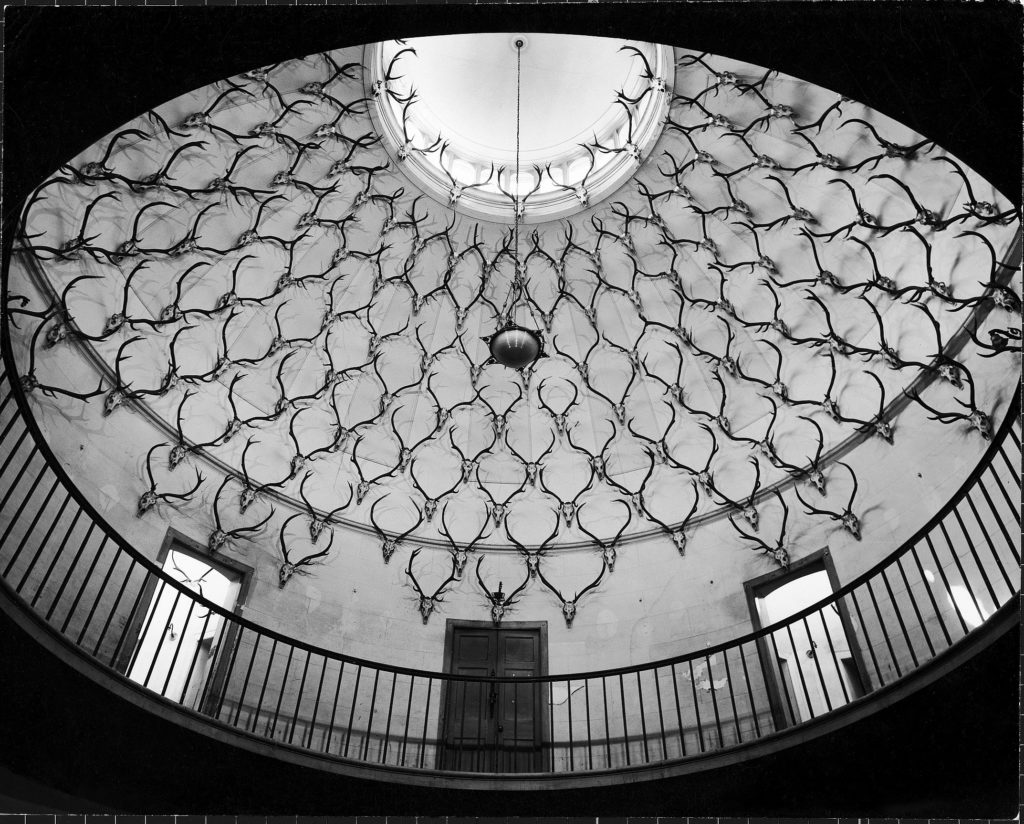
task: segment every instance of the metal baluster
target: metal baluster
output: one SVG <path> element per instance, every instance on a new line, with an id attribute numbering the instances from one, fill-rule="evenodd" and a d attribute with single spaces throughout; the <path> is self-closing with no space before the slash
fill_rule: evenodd
<path id="1" fill-rule="evenodd" d="M 1016 430 L 1020 427 L 1020 420 L 1018 417 L 1007 429 L 1007 434 L 1009 437 L 1019 449 L 1021 446 L 1021 441 Z M 1005 445 L 1005 441 L 1004 440 L 1004 445 L 999 448 L 1001 452 Z"/>
<path id="2" fill-rule="evenodd" d="M 77 613 L 78 606 L 87 586 L 93 579 L 93 574 L 97 563 L 108 540 L 108 537 L 104 535 L 99 547 L 96 549 L 88 568 L 80 583 L 76 594 L 61 626 L 60 631 L 61 635 L 66 635 L 68 626 Z M 69 574 L 74 571 L 70 569 Z"/>
<path id="3" fill-rule="evenodd" d="M 241 693 L 239 696 L 234 716 L 231 722 L 231 726 L 237 726 L 244 702 L 245 695 L 248 689 L 249 681 L 254 663 L 258 647 L 262 640 L 262 633 L 257 632 L 255 641 L 252 646 L 252 650 L 249 663 L 246 670 Z"/>
<path id="4" fill-rule="evenodd" d="M 623 729 L 623 738 L 625 749 L 627 767 L 631 764 L 630 751 L 630 744 L 626 719 L 626 705 L 624 693 L 623 678 L 621 672 L 618 676 L 620 691 L 620 695 Z"/>
<path id="5" fill-rule="evenodd" d="M 3 571 L 2 577 L 6 579 L 10 573 L 29 537 L 33 535 L 38 522 L 55 491 L 58 487 L 58 482 L 55 477 L 53 483 L 46 494 L 43 503 L 36 512 L 20 541 L 18 546 Z M 22 515 L 28 505 L 37 503 L 34 498 L 35 490 L 45 471 L 41 471 L 29 492 L 17 507 L 0 539 L 0 546 L 5 546 L 12 530 L 21 523 Z M 5 511 L 5 505 L 0 505 L 0 511 Z"/>
<path id="6" fill-rule="evenodd" d="M 649 764 L 649 751 L 647 738 L 646 719 L 646 707 L 643 699 L 641 678 L 639 669 L 636 674 L 638 693 L 638 707 L 641 723 L 641 731 L 644 755 L 644 762 Z"/>
<path id="7" fill-rule="evenodd" d="M 802 616 L 801 620 L 810 644 L 809 651 L 810 655 L 814 662 L 822 692 L 826 703 L 827 712 L 831 712 L 833 708 L 832 704 L 824 678 L 819 659 L 816 650 L 816 646 L 811 635 L 806 616 Z"/>
<path id="8" fill-rule="evenodd" d="M 38 446 L 34 443 L 30 443 L 31 448 L 19 467 L 17 473 L 0 501 L 0 511 L 4 511 L 7 505 L 7 501 L 14 491 L 20 487 L 23 475 L 29 469 L 31 460 L 38 454 Z M 15 447 L 0 466 L 0 476 L 2 476 L 17 453 L 18 449 L 28 433 L 26 429 L 21 436 Z M 46 470 L 46 464 L 44 463 L 35 481 L 36 485 Z"/>
<path id="9" fill-rule="evenodd" d="M 965 538 L 967 545 L 976 564 L 990 596 L 994 609 L 999 607 L 1000 603 L 996 596 L 995 591 L 975 546 L 975 542 L 968 533 L 966 526 L 959 509 L 959 501 L 952 511 Z M 968 502 L 971 507 L 979 528 L 994 557 L 997 558 L 995 548 L 988 530 L 968 496 Z M 1012 593 L 1012 585 L 1003 572 L 1005 581 Z M 1001 567 L 997 561 L 997 566 Z"/>
<path id="10" fill-rule="evenodd" d="M 1006 499 L 1016 521 L 1019 525 L 1021 516 L 1019 508 L 1013 505 L 1013 496 L 1006 490 L 1006 482 L 996 470 L 994 461 L 990 463 L 987 469 L 993 476 L 1002 496 Z M 1001 449 L 999 454 L 1009 473 L 1011 479 L 1016 482 L 1017 491 L 1019 492 L 1021 482 L 1020 467 L 1020 450 L 1018 449 L 1016 457 L 1018 462 L 1015 466 L 1005 451 Z"/>
<path id="11" fill-rule="evenodd" d="M 897 678 L 902 677 L 902 671 L 894 651 L 887 628 L 882 617 L 873 588 L 870 577 L 866 582 L 866 586 L 877 618 L 880 631 L 889 653 Z"/>
<path id="12" fill-rule="evenodd" d="M 196 644 L 187 674 L 180 694 L 176 702 L 177 703 L 184 706 L 185 699 L 202 646 L 201 639 L 205 637 L 209 624 L 210 618 L 213 612 L 208 609 L 204 621 L 202 629 L 199 635 L 200 643 Z"/>
<path id="13" fill-rule="evenodd" d="M 50 606 L 45 615 L 46 622 L 49 622 L 56 608 L 61 602 L 64 592 L 74 573 L 78 566 L 79 561 L 96 525 L 93 521 L 90 525 L 70 564 L 68 569 L 64 576 L 56 594 Z"/>
<path id="14" fill-rule="evenodd" d="M 460 731 L 459 732 L 459 741 L 456 750 L 456 769 L 461 769 L 463 764 L 463 751 L 465 740 L 465 722 L 466 696 L 468 688 L 468 684 L 463 678 L 459 682 L 462 687 L 462 695 L 461 710 L 459 714 Z M 478 737 L 479 735 L 479 727 L 478 729 Z"/>
<path id="15" fill-rule="evenodd" d="M 804 668 L 797 650 L 797 645 L 793 638 L 793 621 L 787 621 L 785 625 L 785 633 L 790 639 L 790 647 L 793 651 L 794 663 L 797 663 L 797 675 L 800 676 L 800 687 L 804 692 L 804 698 L 807 702 L 807 711 L 811 713 L 811 719 L 815 718 L 816 714 L 812 705 L 811 707 L 811 696 L 810 692 L 807 688 L 807 680 L 804 676 Z"/>
<path id="16" fill-rule="evenodd" d="M 278 639 L 274 637 L 268 661 L 266 672 L 264 673 L 263 682 L 260 692 L 260 696 L 254 712 L 252 732 L 255 733 L 258 725 L 264 697 L 270 679 L 270 675 L 276 654 L 276 650 L 278 643 Z"/>
<path id="17" fill-rule="evenodd" d="M 0 511 L 5 507 L 8 498 L 18 486 L 23 474 L 28 467 L 32 459 L 38 451 L 38 447 L 30 438 L 29 442 L 30 448 L 27 455 L 21 463 L 17 473 L 8 486 L 0 504 Z M 0 466 L 0 478 L 4 475 L 28 436 L 28 429 L 23 429 L 16 442 Z"/>
<path id="18" fill-rule="evenodd" d="M 718 738 L 719 747 L 722 747 L 724 742 L 719 711 L 717 703 L 716 691 L 714 685 L 713 674 L 711 666 L 710 657 L 705 653 L 705 662 L 707 669 L 709 689 L 712 700 L 715 722 Z"/>
<path id="19" fill-rule="evenodd" d="M 75 642 L 76 646 L 81 647 L 85 635 L 92 621 L 97 608 L 115 567 L 120 555 L 115 546 L 115 550 L 112 555 L 111 562 L 107 569 L 100 586 L 97 592 L 78 636 Z M 109 539 L 105 537 L 99 553 L 101 553 L 106 544 Z"/>
<path id="20" fill-rule="evenodd" d="M 1019 504 L 1015 505 L 1007 491 L 998 473 L 990 465 L 987 469 L 995 481 L 1005 507 L 1004 513 L 1000 514 L 1000 510 L 984 483 L 977 484 L 995 516 L 994 520 L 998 525 L 1018 564 L 1021 562 L 1019 554 L 1014 546 L 1015 542 L 1006 527 L 1005 522 L 1012 518 L 1019 530 L 1021 519 Z M 1020 484 L 1018 483 L 1016 493 L 1019 502 L 1020 496 Z"/>
<path id="21" fill-rule="evenodd" d="M 748 699 L 750 706 L 754 724 L 755 732 L 755 738 L 761 738 L 761 732 L 758 717 L 758 713 L 749 678 L 749 673 L 741 642 L 738 648 L 741 663 L 744 675 L 744 679 L 747 687 Z"/>
<path id="22" fill-rule="evenodd" d="M 276 733 L 276 727 L 287 686 L 291 663 L 295 649 L 294 645 L 289 644 L 285 670 L 280 682 L 279 696 L 275 707 L 275 711 L 270 726 L 268 737 L 273 739 Z M 268 663 L 268 677 L 269 679 L 270 666 Z"/>
<path id="23" fill-rule="evenodd" d="M 555 772 L 555 737 L 553 687 L 555 682 L 551 681 L 547 683 L 548 703 L 549 727 L 551 738 L 551 744 L 550 751 L 551 755 L 550 762 L 550 772 Z"/>
<path id="24" fill-rule="evenodd" d="M 312 749 L 312 741 L 315 731 L 318 717 L 323 685 L 324 683 L 328 660 L 327 656 L 320 655 L 322 662 L 314 705 L 308 732 L 304 739 L 302 746 L 308 749 Z"/>
<path id="25" fill-rule="evenodd" d="M 781 670 L 782 666 L 777 644 L 773 631 L 766 635 L 771 642 L 774 653 L 774 661 L 779 662 L 780 676 L 779 680 L 782 691 L 789 713 L 789 718 L 792 719 L 793 724 L 800 723 L 793 706 L 786 680 Z M 767 675 L 763 674 L 763 680 L 767 681 Z"/>
<path id="26" fill-rule="evenodd" d="M 1016 412 L 1014 422 L 1015 426 L 1009 430 L 1010 439 L 1013 448 L 1007 449 L 1010 445 L 1007 439 L 1003 440 L 998 451 L 1010 473 L 1010 478 L 1020 485 L 1021 479 L 1021 471 L 1020 462 L 1022 457 L 1020 440 L 1018 434 L 1021 427 L 1022 416 L 1019 407 Z"/>
<path id="27" fill-rule="evenodd" d="M 189 608 L 181 629 L 178 634 L 177 643 L 170 663 L 165 681 L 160 691 L 160 695 L 166 697 L 170 679 L 176 665 L 177 659 L 185 638 L 185 631 L 190 621 L 196 603 L 194 599 L 189 599 Z"/>
<path id="28" fill-rule="evenodd" d="M 175 594 L 169 614 L 169 623 L 160 633 L 156 649 L 153 654 L 146 676 L 142 684 L 144 687 L 149 688 L 149 680 L 152 674 L 164 643 L 172 624 L 176 608 L 181 595 L 180 590 L 175 590 Z M 159 601 L 155 601 L 153 606 L 151 616 L 155 616 Z M 145 632 L 140 638 L 140 649 L 141 643 L 146 636 Z"/>
<path id="29" fill-rule="evenodd" d="M 481 759 L 486 759 L 489 754 L 484 752 L 485 739 L 485 735 L 482 729 L 483 719 L 483 701 L 485 686 L 485 682 L 474 682 L 478 693 L 478 698 L 480 711 L 477 714 L 477 721 L 476 740 L 472 756 L 473 771 L 480 771 L 479 763 Z M 494 695 L 497 696 L 497 688 L 495 682 L 490 681 L 490 689 L 495 690 Z M 469 685 L 467 682 L 467 690 Z"/>
<path id="30" fill-rule="evenodd" d="M 21 594 L 22 589 L 48 545 L 50 540 L 57 525 L 61 520 L 68 505 L 72 500 L 65 490 L 65 497 L 58 512 L 50 521 L 50 525 L 32 558 L 15 588 L 16 593 Z"/>
<path id="31" fill-rule="evenodd" d="M 946 626 L 944 619 L 936 601 L 918 553 L 918 546 L 916 543 L 912 548 L 911 553 L 913 556 L 926 592 L 928 596 L 945 638 L 947 647 L 952 644 L 951 637 Z"/>
<path id="32" fill-rule="evenodd" d="M 298 722 L 300 709 L 304 694 L 304 690 L 311 654 L 310 650 L 305 650 L 305 659 L 297 698 L 291 724 L 291 729 L 288 738 L 288 744 L 292 743 Z"/>
<path id="33" fill-rule="evenodd" d="M 371 732 L 376 706 L 376 696 L 378 687 L 380 672 L 380 668 L 375 668 L 370 707 L 368 713 L 367 725 L 364 737 L 362 760 L 367 760 L 371 737 Z"/>
<path id="34" fill-rule="evenodd" d="M 154 597 L 150 602 L 150 606 L 144 626 L 137 639 L 136 647 L 131 656 L 125 671 L 126 675 L 131 672 L 142 646 L 144 640 L 147 635 L 154 616 L 156 612 L 155 604 L 158 603 L 160 598 L 166 585 L 166 581 L 160 580 L 159 588 Z"/>
<path id="35" fill-rule="evenodd" d="M 20 421 L 20 417 L 15 413 L 9 420 L 2 433 L 0 433 L 0 445 L 6 439 L 8 432 L 15 422 Z M 13 392 L 8 391 L 0 404 L 0 417 L 6 411 L 8 404 L 14 400 Z M 6 372 L 0 377 L 0 382 L 6 378 Z"/>
<path id="36" fill-rule="evenodd" d="M 233 630 L 236 626 L 229 616 L 225 616 L 212 610 L 210 615 L 215 615 L 220 622 L 216 643 L 211 646 L 211 659 L 203 687 L 194 708 L 201 713 L 215 717 L 219 716 L 219 709 L 214 713 L 208 712 L 206 708 L 210 700 L 209 693 L 217 678 L 219 666 L 218 661 L 224 654 L 224 644 L 229 628 Z M 229 657 L 229 670 L 224 676 L 222 695 L 225 690 L 234 660 L 234 653 L 237 649 L 237 636 L 233 636 L 232 653 Z"/>
<path id="37" fill-rule="evenodd" d="M 846 687 L 842 669 L 825 619 L 824 612 L 824 607 L 817 611 L 823 630 L 833 661 L 834 666 L 844 699 L 844 703 L 849 703 L 850 697 Z M 832 709 L 831 703 L 828 709 Z M 826 689 L 826 698 L 828 694 Z"/>
<path id="38" fill-rule="evenodd" d="M 593 757 L 592 742 L 591 719 L 591 715 L 589 697 L 589 679 L 584 679 L 584 686 L 586 722 L 587 736 L 588 764 L 588 770 L 593 770 Z"/>
<path id="39" fill-rule="evenodd" d="M 870 639 L 866 622 L 864 620 L 856 593 L 856 588 L 849 592 L 853 603 L 869 654 L 876 672 L 880 685 L 885 685 L 885 680 L 879 667 L 873 644 Z M 865 686 L 870 690 L 870 684 Z"/>
<path id="40" fill-rule="evenodd" d="M 944 521 L 940 521 L 939 526 L 945 540 L 949 548 L 952 559 L 961 577 L 965 589 L 971 599 L 976 611 L 979 616 L 983 615 L 982 608 L 975 595 L 974 590 L 969 581 L 959 557 L 947 531 Z"/>
<path id="41" fill-rule="evenodd" d="M 945 592 L 949 595 L 952 591 L 943 566 L 939 561 L 935 548 L 932 542 L 930 534 L 924 536 L 936 566 L 936 569 L 942 580 Z M 961 625 L 963 633 L 966 635 L 968 631 L 967 625 L 959 610 L 953 605 L 952 611 L 957 617 Z"/>
<path id="42" fill-rule="evenodd" d="M 964 536 L 965 542 L 971 555 L 978 567 L 979 572 L 992 601 L 993 606 L 997 607 L 999 603 L 996 597 L 994 589 L 975 548 L 974 541 L 968 533 L 966 526 L 961 516 L 958 503 L 952 510 L 961 532 Z M 989 535 L 983 524 L 979 520 L 979 525 L 986 540 L 990 542 Z"/>
<path id="43" fill-rule="evenodd" d="M 687 661 L 691 686 L 691 691 L 694 703 L 695 715 L 697 723 L 697 731 L 699 748 L 702 753 L 705 751 L 705 746 L 697 693 L 693 669 L 692 658 Z"/>
<path id="44" fill-rule="evenodd" d="M 132 558 L 127 573 L 122 579 L 120 587 L 113 603 L 108 613 L 102 629 L 96 643 L 91 652 L 91 655 L 98 658 L 98 654 L 114 616 L 118 613 L 118 608 L 126 588 L 131 575 L 137 567 L 137 562 Z M 114 562 L 121 559 L 119 555 Z"/>
<path id="45" fill-rule="evenodd" d="M 53 555 L 47 568 L 32 597 L 29 602 L 30 606 L 34 608 L 39 598 L 42 594 L 58 561 L 63 555 L 64 549 L 76 527 L 79 519 L 83 513 L 83 510 L 79 508 L 71 522 L 62 539 L 59 546 Z"/>
<path id="46" fill-rule="evenodd" d="M 518 712 L 518 681 L 512 680 L 513 692 L 514 727 L 513 744 L 513 748 L 510 757 L 511 764 L 513 772 L 518 772 L 519 735 Z"/>
<path id="47" fill-rule="evenodd" d="M 661 741 L 662 745 L 662 760 L 668 760 L 666 736 L 661 696 L 660 687 L 660 680 L 658 676 L 658 669 L 656 666 L 653 671 L 654 681 L 656 692 Z"/>
<path id="48" fill-rule="evenodd" d="M 731 673 L 728 662 L 728 647 L 722 652 L 726 673 L 726 680 L 729 690 L 735 728 L 737 736 L 737 742 L 742 744 L 742 735 L 740 730 L 739 717 L 732 680 Z"/>
<path id="49" fill-rule="evenodd" d="M 684 758 L 687 755 L 685 743 L 685 731 L 681 714 L 681 704 L 678 692 L 678 676 L 676 670 L 676 664 L 672 663 L 671 670 L 674 696 L 677 713 L 677 719 L 681 749 L 681 753 Z"/>
<path id="50" fill-rule="evenodd" d="M 53 483 L 31 521 L 4 571 L 3 576 L 6 580 L 10 570 L 19 558 L 30 537 L 35 535 L 35 531 L 39 521 L 53 496 L 59 487 L 56 477 Z M 4 534 L 4 541 L 0 541 L 0 547 L 4 544 L 7 536 L 21 516 L 20 507 Z M 50 532 L 54 527 L 56 518 L 51 520 Z M 36 555 L 42 550 L 42 544 L 37 549 Z M 46 537 L 50 536 L 48 530 Z M 26 500 L 23 504 L 28 504 Z"/>
<path id="51" fill-rule="evenodd" d="M 355 682 L 352 697 L 352 701 L 342 756 L 348 758 L 348 752 L 353 725 L 354 716 L 357 702 L 357 698 L 362 669 L 362 665 L 358 664 Z"/>
<path id="52" fill-rule="evenodd" d="M 400 766 L 404 767 L 407 749 L 407 741 L 411 716 L 412 697 L 414 692 L 416 676 L 414 673 L 410 678 L 409 691 L 405 715 L 405 721 L 400 751 Z"/>
<path id="53" fill-rule="evenodd" d="M 1021 558 L 1015 546 L 1015 541 L 1008 531 L 1005 521 L 1005 516 L 1001 515 L 987 489 L 984 483 L 979 482 L 976 486 L 981 492 L 993 515 L 993 519 L 998 526 L 1013 557 L 1016 564 L 1019 566 L 1021 562 Z M 1013 516 L 1017 521 L 1019 527 L 1019 513 L 1017 508 L 1011 506 L 1011 511 Z M 1018 498 L 1021 493 L 1018 487 Z"/>
<path id="54" fill-rule="evenodd" d="M 888 570 L 888 566 L 881 571 L 881 576 L 894 611 L 899 625 L 912 659 L 915 668 L 919 665 L 917 657 L 909 636 L 902 614 L 900 606 L 896 601 L 889 581 L 886 574 Z"/>
<path id="55" fill-rule="evenodd" d="M 918 622 L 921 627 L 925 642 L 928 647 L 930 653 L 930 657 L 934 657 L 935 651 L 919 608 L 910 583 L 902 564 L 903 556 L 901 556 L 896 559 L 895 565 L 899 571 L 905 587 L 905 591 L 909 594 L 912 606 Z"/>
<path id="56" fill-rule="evenodd" d="M 603 710 L 605 730 L 605 738 L 607 762 L 607 768 L 611 769 L 612 763 L 610 725 L 607 697 L 607 676 L 601 676 Z"/>
<path id="57" fill-rule="evenodd" d="M 999 555 L 999 551 L 985 526 L 979 511 L 968 492 L 966 499 L 978 523 L 981 527 L 983 534 L 990 549 L 994 562 L 1002 577 L 1010 594 L 1012 598 L 1015 591 L 1014 585 L 1007 573 L 1005 567 Z M 1009 538 L 1004 524 L 997 515 L 996 521 L 1007 540 L 1007 544 L 1013 551 L 1013 542 Z M 1014 551 L 1015 561 L 1019 566 L 1020 560 Z"/>
<path id="58" fill-rule="evenodd" d="M 325 735 L 325 741 L 324 752 L 329 752 L 334 730 L 334 724 L 340 695 L 340 691 L 345 669 L 345 660 L 340 661 L 339 671 L 333 703 L 331 715 Z"/>
<path id="59" fill-rule="evenodd" d="M 418 761 L 418 765 L 421 769 L 425 761 L 428 724 L 430 701 L 432 690 L 433 677 L 428 677 L 428 684 L 427 695 L 424 707 L 425 707 L 420 752 L 420 756 Z"/>
<path id="60" fill-rule="evenodd" d="M 543 753 L 543 718 L 541 714 L 542 699 L 544 687 L 544 682 L 540 680 L 531 680 L 532 688 L 532 698 L 534 711 L 533 724 L 535 725 L 534 730 L 534 740 L 540 737 L 540 752 L 537 752 L 537 747 L 534 748 L 534 755 L 531 761 L 531 768 L 540 767 L 540 757 Z"/>
<path id="61" fill-rule="evenodd" d="M 228 666 L 220 694 L 218 698 L 217 708 L 212 717 L 219 719 L 234 669 L 238 651 L 240 649 L 242 638 L 246 630 L 242 626 L 235 637 Z M 225 619 L 224 625 L 226 625 L 228 619 Z M 222 626 L 222 631 L 224 630 L 224 626 Z"/>
<path id="62" fill-rule="evenodd" d="M 567 697 L 566 701 L 568 713 L 569 754 L 568 762 L 570 771 L 574 771 L 575 752 L 573 734 L 572 701 L 571 681 L 566 680 L 567 692 Z"/>
<path id="63" fill-rule="evenodd" d="M 382 764 L 386 763 L 386 756 L 388 747 L 392 717 L 396 682 L 397 678 L 397 673 L 392 671 L 392 682 L 389 700 L 387 720 L 380 761 Z"/>

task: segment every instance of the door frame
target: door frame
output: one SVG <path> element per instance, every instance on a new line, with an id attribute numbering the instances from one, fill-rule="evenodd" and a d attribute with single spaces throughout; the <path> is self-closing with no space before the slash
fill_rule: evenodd
<path id="1" fill-rule="evenodd" d="M 498 626 L 492 621 L 446 619 L 443 655 L 443 673 L 451 675 L 455 650 L 454 641 L 456 629 L 485 630 L 501 631 L 506 630 L 539 630 L 539 677 L 548 676 L 548 621 L 504 621 Z M 537 713 L 541 755 L 544 757 L 545 750 L 549 745 L 548 712 L 547 708 L 550 702 L 550 684 L 542 681 L 539 692 L 542 705 Z M 443 680 L 440 698 L 440 709 L 436 741 L 441 745 L 438 750 L 443 751 L 448 718 L 448 680 Z"/>
<path id="2" fill-rule="evenodd" d="M 833 593 L 841 588 L 829 547 L 827 546 L 794 562 L 786 569 L 777 569 L 744 582 L 743 586 L 754 631 L 759 631 L 764 628 L 757 607 L 757 599 L 790 581 L 814 571 L 807 567 L 819 567 L 825 569 Z M 766 686 L 772 716 L 776 729 L 780 730 L 798 723 L 790 714 L 776 675 L 776 665 L 764 638 L 760 638 L 755 642 Z M 857 673 L 860 680 L 863 694 L 868 694 L 872 689 L 862 655 L 858 638 L 854 631 L 854 626 L 846 604 L 841 598 L 836 604 L 841 624 L 846 635 Z"/>
<path id="3" fill-rule="evenodd" d="M 215 568 L 219 567 L 239 575 L 239 589 L 234 608 L 230 612 L 237 614 L 246 601 L 250 591 L 255 570 L 246 564 L 220 555 L 212 555 L 206 546 L 169 526 L 153 563 L 162 568 L 171 550 L 178 550 L 201 559 Z M 135 612 L 125 629 L 120 651 L 113 665 L 118 672 L 127 677 L 129 664 L 141 639 L 143 622 L 156 594 L 159 579 L 148 575 Z M 223 641 L 217 652 L 216 658 L 201 696 L 205 696 L 202 706 L 195 709 L 206 714 L 212 700 L 216 699 L 226 679 L 230 652 L 235 644 L 239 627 L 228 619 Z"/>

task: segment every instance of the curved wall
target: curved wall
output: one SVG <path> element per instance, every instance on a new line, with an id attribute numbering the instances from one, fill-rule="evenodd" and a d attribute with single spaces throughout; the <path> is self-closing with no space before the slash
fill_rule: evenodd
<path id="1" fill-rule="evenodd" d="M 763 556 L 744 549 L 721 517 L 699 527 L 691 536 L 683 559 L 665 538 L 644 539 L 621 548 L 615 570 L 604 586 L 587 597 L 571 630 L 566 629 L 550 592 L 531 585 L 511 617 L 518 620 L 546 620 L 549 624 L 551 672 L 565 672 L 651 660 L 729 638 L 748 630 L 751 623 L 741 583 L 774 568 Z M 479 620 L 487 618 L 486 603 L 468 575 L 425 627 L 419 620 L 413 593 L 403 573 L 409 547 L 383 567 L 377 538 L 338 526 L 335 557 L 311 577 L 296 577 L 283 589 L 276 586 L 280 559 L 272 539 L 283 516 L 279 513 L 262 540 L 231 545 L 225 553 L 255 567 L 256 577 L 245 615 L 288 634 L 354 655 L 430 669 L 440 669 L 445 618 Z M 884 459 L 891 449 L 875 438 L 859 445 L 848 458 L 859 474 L 864 534 L 862 542 L 820 523 L 808 522 L 795 531 L 794 559 L 829 546 L 841 582 L 856 576 L 917 530 L 972 470 L 984 445 L 976 435 L 926 422 L 922 409 L 909 407 L 896 420 L 899 467 Z M 37 402 L 37 418 L 56 452 L 107 518 L 147 554 L 155 555 L 169 524 L 203 544 L 212 527 L 209 508 L 213 484 L 207 483 L 201 507 L 164 508 L 158 517 L 135 518 L 134 506 L 143 472 L 143 445 L 166 437 L 136 413 L 122 410 L 105 419 L 95 405 Z M 982 360 L 970 352 L 960 356 L 973 372 L 984 407 L 1004 409 L 1014 386 L 1006 380 L 1005 358 Z M 592 550 L 562 550 L 545 564 L 550 578 L 559 581 L 588 580 L 598 558 Z M 81 388 L 87 362 L 75 362 L 64 351 L 45 361 L 49 377 Z M 507 553 L 495 553 L 490 575 L 510 580 L 522 567 Z M 16 265 L 11 290 L 30 296 L 33 274 Z M 440 580 L 445 562 L 434 559 L 427 568 Z M 1010 249 L 1013 231 L 1002 232 L 999 251 Z M 195 107 L 191 99 L 178 105 L 182 113 Z M 24 364 L 24 339 L 15 347 Z M 185 472 L 180 468 L 172 482 L 179 483 Z"/>

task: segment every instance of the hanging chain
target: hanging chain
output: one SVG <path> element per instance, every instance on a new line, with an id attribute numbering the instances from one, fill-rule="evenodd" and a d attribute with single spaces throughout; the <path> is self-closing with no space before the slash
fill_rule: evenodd
<path id="1" fill-rule="evenodd" d="M 513 209 L 514 229 L 514 238 L 517 298 L 521 298 L 522 286 L 520 282 L 521 270 L 519 240 L 519 217 L 518 213 L 520 188 L 520 124 L 521 82 L 521 57 L 522 41 L 517 39 L 516 44 L 516 115 L 515 173 L 516 177 L 515 188 L 515 200 Z"/>
<path id="2" fill-rule="evenodd" d="M 519 243 L 519 220 L 518 211 L 520 190 L 519 186 L 520 142 L 520 105 L 521 83 L 521 56 L 522 40 L 517 40 L 514 44 L 516 48 L 516 98 L 515 121 L 515 179 L 513 213 L 514 256 L 515 276 L 512 287 L 506 299 L 505 306 L 509 309 L 513 322 L 515 321 L 514 313 L 522 298 L 522 287 L 520 280 L 522 273 L 521 269 Z"/>

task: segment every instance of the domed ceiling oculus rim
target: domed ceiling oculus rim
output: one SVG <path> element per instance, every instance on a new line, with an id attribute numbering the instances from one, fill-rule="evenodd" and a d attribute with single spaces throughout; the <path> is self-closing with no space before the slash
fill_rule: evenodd
<path id="1" fill-rule="evenodd" d="M 655 44 L 571 35 L 501 33 L 431 37 L 382 42 L 368 48 L 367 62 L 372 68 L 368 92 L 376 99 L 370 115 L 390 156 L 423 191 L 456 211 L 472 217 L 503 222 L 538 223 L 577 213 L 605 198 L 630 179 L 661 135 L 675 72 L 671 48 Z M 525 42 L 520 88 L 515 87 L 516 53 L 514 42 Z M 511 119 L 519 93 L 522 122 Z M 521 143 L 517 173 L 515 142 L 518 125 Z"/>
<path id="2" fill-rule="evenodd" d="M 179 466 L 206 460 L 229 471 L 206 506 L 215 524 L 211 550 L 261 527 L 271 495 L 306 516 L 314 549 L 326 525 L 377 531 L 386 562 L 401 542 L 446 547 L 460 571 L 475 549 L 518 550 L 533 575 L 544 553 L 567 546 L 595 548 L 601 555 L 600 580 L 625 542 L 663 533 L 683 555 L 692 524 L 729 515 L 742 545 L 786 566 L 793 522 L 806 513 L 859 537 L 857 463 L 830 460 L 848 439 L 869 436 L 896 443 L 898 399 L 913 388 L 939 421 L 987 433 L 992 410 L 956 351 L 969 337 L 984 355 L 1013 349 L 993 343 L 1021 310 L 1006 253 L 1017 234 L 1017 218 L 982 181 L 894 122 L 824 90 L 707 55 L 677 50 L 668 127 L 619 200 L 534 226 L 516 250 L 512 231 L 431 202 L 373 129 L 367 70 L 345 50 L 252 71 L 185 96 L 143 116 L 45 181 L 26 208 L 22 250 L 52 290 L 59 312 L 43 316 L 30 341 L 21 386 L 32 393 L 76 394 L 44 376 L 66 347 L 78 343 L 108 366 L 100 416 L 145 408 L 171 436 L 145 452 L 139 514 L 152 513 L 162 494 L 195 496 Z M 536 319 L 550 358 L 520 373 L 487 365 L 484 337 L 512 322 L 531 327 Z M 290 575 L 305 570 L 290 557 L 284 531 L 280 544 Z M 528 299 L 509 310 L 505 299 L 517 289 Z"/>

